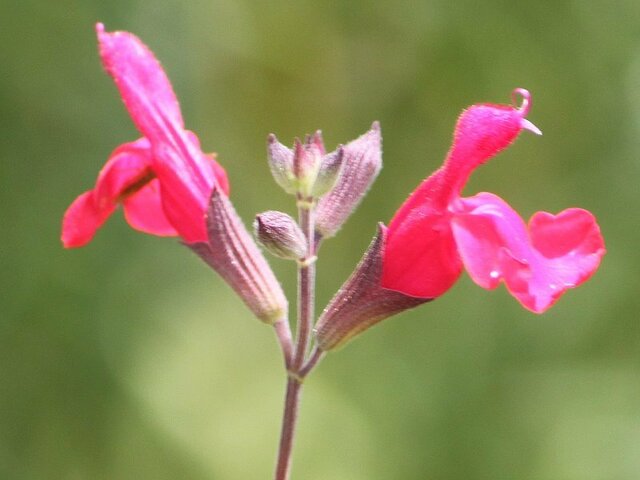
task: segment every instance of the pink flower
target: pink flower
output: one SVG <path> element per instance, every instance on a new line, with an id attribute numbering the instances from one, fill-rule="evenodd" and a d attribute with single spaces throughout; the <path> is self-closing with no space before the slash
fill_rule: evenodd
<path id="1" fill-rule="evenodd" d="M 166 75 L 151 51 L 134 35 L 127 32 L 107 33 L 99 22 L 96 26 L 101 57 L 104 67 L 113 78 L 132 120 L 144 137 L 132 142 L 123 144 L 113 152 L 98 176 L 95 188 L 79 196 L 65 212 L 62 229 L 62 241 L 65 247 L 78 247 L 90 242 L 98 229 L 115 210 L 119 204 L 123 205 L 126 219 L 134 229 L 160 236 L 180 236 L 187 243 L 204 242 L 208 240 L 205 216 L 212 191 L 216 186 L 228 195 L 228 183 L 225 171 L 216 161 L 214 156 L 202 152 L 196 135 L 184 129 L 184 124 L 177 99 Z"/>
<path id="2" fill-rule="evenodd" d="M 513 94 L 521 94 L 524 100 L 521 109 L 503 105 L 475 105 L 464 111 L 457 123 L 453 144 L 442 167 L 419 185 L 390 221 L 383 253 L 382 287 L 418 298 L 434 298 L 446 292 L 456 281 L 464 267 L 475 283 L 486 289 L 494 289 L 503 281 L 511 294 L 526 308 L 537 313 L 545 311 L 568 289 L 578 286 L 595 272 L 605 251 L 604 242 L 594 216 L 584 209 L 571 208 L 554 215 L 544 212 L 536 212 L 527 225 L 505 201 L 492 193 L 480 193 L 472 197 L 461 197 L 461 191 L 474 169 L 511 144 L 523 128 L 539 134 L 539 130 L 525 118 L 530 108 L 530 95 L 525 89 L 516 89 Z"/>

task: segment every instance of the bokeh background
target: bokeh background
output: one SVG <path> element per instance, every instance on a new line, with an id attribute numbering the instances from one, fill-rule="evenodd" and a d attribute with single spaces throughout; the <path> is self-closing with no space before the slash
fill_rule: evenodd
<path id="1" fill-rule="evenodd" d="M 306 384 L 294 462 L 294 479 L 321 480 L 429 479 L 446 480 L 632 480 L 640 478 L 640 367 L 638 187 L 640 176 L 640 3 L 636 0 L 445 1 L 267 1 L 25 0 L 0 3 L 0 275 L 0 479 L 56 479 L 264 479 L 272 476 L 284 388 L 280 354 L 270 329 L 257 322 L 223 282 L 177 242 L 136 233 L 117 214 L 87 248 L 65 252 L 58 241 L 61 215 L 76 195 L 90 187 L 112 148 L 137 136 L 112 83 L 99 66 L 93 24 L 136 32 L 160 57 L 181 100 L 188 127 L 199 133 L 206 150 L 217 151 L 231 178 L 233 201 L 248 225 L 256 212 L 274 208 L 293 213 L 293 202 L 272 182 L 265 161 L 265 137 L 273 131 L 285 142 L 321 127 L 329 148 L 359 136 L 375 119 L 382 122 L 385 167 L 371 192 L 337 238 L 325 244 L 319 264 L 318 308 L 324 305 L 348 275 L 372 237 L 377 221 L 387 221 L 417 182 L 438 167 L 448 147 L 455 118 L 463 107 L 479 101 L 506 102 L 517 85 L 531 89 L 534 105 L 529 118 L 545 132 L 541 138 L 524 133 L 515 145 L 477 172 L 465 192 L 492 191 L 504 197 L 526 218 L 538 209 L 556 212 L 572 205 L 588 208 L 598 216 L 610 251 L 594 278 L 540 317 L 526 311 L 501 288 L 491 293 L 476 287 L 466 276 L 441 299 L 381 324 L 325 360 Z M 290 295 L 295 291 L 293 266 L 276 259 L 272 263 Z"/>

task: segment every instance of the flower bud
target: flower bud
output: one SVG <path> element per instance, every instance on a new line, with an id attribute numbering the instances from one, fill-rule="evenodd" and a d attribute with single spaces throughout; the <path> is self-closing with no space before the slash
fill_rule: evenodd
<path id="1" fill-rule="evenodd" d="M 297 183 L 294 172 L 293 163 L 294 156 L 293 151 L 282 144 L 278 141 L 275 135 L 271 134 L 268 137 L 267 151 L 268 155 L 268 161 L 271 172 L 277 184 L 281 186 L 287 193 L 296 194 L 297 190 Z"/>
<path id="2" fill-rule="evenodd" d="M 239 218 L 227 196 L 218 189 L 214 187 L 206 217 L 206 224 L 209 238 L 209 242 L 199 242 L 186 244 L 221 276 L 241 298 L 253 313 L 265 323 L 274 324 L 287 316 L 288 304 L 281 287 L 266 260 Z"/>
<path id="3" fill-rule="evenodd" d="M 382 288 L 380 282 L 382 271 L 382 257 L 386 235 L 386 228 L 383 224 L 379 224 L 378 232 L 358 265 L 350 277 L 335 295 L 323 312 L 314 330 L 315 335 L 319 348 L 325 351 L 331 350 L 341 346 L 353 337 L 384 319 L 408 309 L 418 306 L 433 299 L 412 297 L 399 292 Z"/>
<path id="4" fill-rule="evenodd" d="M 296 260 L 305 257 L 307 249 L 307 242 L 305 237 L 295 220 L 288 215 L 284 213 L 276 211 L 267 211 L 256 216 L 254 223 L 254 234 L 258 241 L 267 251 L 280 258 Z"/>
<path id="5" fill-rule="evenodd" d="M 344 151 L 341 145 L 337 150 L 323 157 L 318 173 L 311 192 L 313 197 L 318 198 L 329 192 L 335 185 L 341 173 L 344 155 L 343 156 Z"/>
<path id="6" fill-rule="evenodd" d="M 370 130 L 355 140 L 343 147 L 342 171 L 334 188 L 319 201 L 316 212 L 316 232 L 322 237 L 333 237 L 358 205 L 377 176 L 382 166 L 381 136 L 379 122 L 374 122 Z"/>
<path id="7" fill-rule="evenodd" d="M 298 183 L 298 193 L 304 198 L 308 198 L 313 197 L 313 192 L 325 151 L 323 141 L 319 130 L 312 136 L 307 136 L 303 145 L 297 138 L 294 142 L 293 157 L 293 171 Z"/>

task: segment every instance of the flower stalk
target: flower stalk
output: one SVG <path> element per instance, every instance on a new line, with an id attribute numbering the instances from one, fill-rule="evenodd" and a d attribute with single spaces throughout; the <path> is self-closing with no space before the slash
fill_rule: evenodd
<path id="1" fill-rule="evenodd" d="M 317 350 L 307 362 L 306 357 L 312 332 L 314 318 L 315 296 L 315 276 L 316 272 L 315 263 L 316 256 L 315 233 L 315 202 L 313 198 L 305 197 L 298 195 L 298 207 L 299 225 L 307 243 L 306 255 L 298 262 L 297 319 L 296 338 L 293 357 L 288 369 L 288 377 L 277 464 L 275 476 L 275 480 L 286 480 L 290 479 L 291 458 L 303 381 L 305 376 L 312 370 L 321 356 Z"/>
<path id="2" fill-rule="evenodd" d="M 293 366 L 296 371 L 301 367 L 304 361 L 310 339 L 314 315 L 315 277 L 315 242 L 314 237 L 315 211 L 312 199 L 301 198 L 298 206 L 300 227 L 307 241 L 307 253 L 298 266 L 298 316 L 296 349 Z"/>

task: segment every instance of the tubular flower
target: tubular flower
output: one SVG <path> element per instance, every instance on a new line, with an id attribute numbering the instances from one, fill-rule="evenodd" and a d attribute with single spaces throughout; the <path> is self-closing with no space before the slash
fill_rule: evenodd
<path id="1" fill-rule="evenodd" d="M 131 118 L 143 137 L 133 142 L 123 144 L 114 151 L 99 174 L 95 187 L 79 196 L 65 212 L 62 229 L 62 241 L 65 247 L 79 247 L 88 243 L 99 228 L 115 210 L 119 204 L 123 205 L 126 219 L 134 229 L 160 236 L 180 236 L 187 243 L 208 241 L 205 216 L 212 191 L 216 186 L 228 195 L 228 183 L 225 171 L 216 161 L 214 156 L 203 153 L 196 135 L 184 129 L 184 124 L 178 102 L 166 74 L 153 54 L 135 35 L 127 32 L 106 32 L 100 22 L 96 27 L 102 63 L 116 84 Z"/>
<path id="2" fill-rule="evenodd" d="M 458 121 L 452 146 L 442 167 L 421 183 L 396 213 L 389 225 L 383 255 L 382 287 L 420 298 L 435 298 L 447 291 L 456 281 L 464 267 L 475 283 L 486 289 L 494 289 L 503 281 L 511 294 L 526 308 L 537 313 L 545 311 L 567 290 L 584 282 L 595 272 L 605 251 L 604 242 L 594 216 L 584 209 L 571 208 L 554 215 L 544 212 L 536 212 L 527 225 L 505 201 L 492 193 L 480 193 L 472 197 L 461 197 L 461 191 L 474 169 L 511 144 L 523 129 L 541 133 L 526 117 L 530 107 L 530 95 L 525 89 L 516 89 L 513 93 L 522 95 L 523 101 L 521 108 L 502 105 L 475 105 L 463 112 Z"/>

